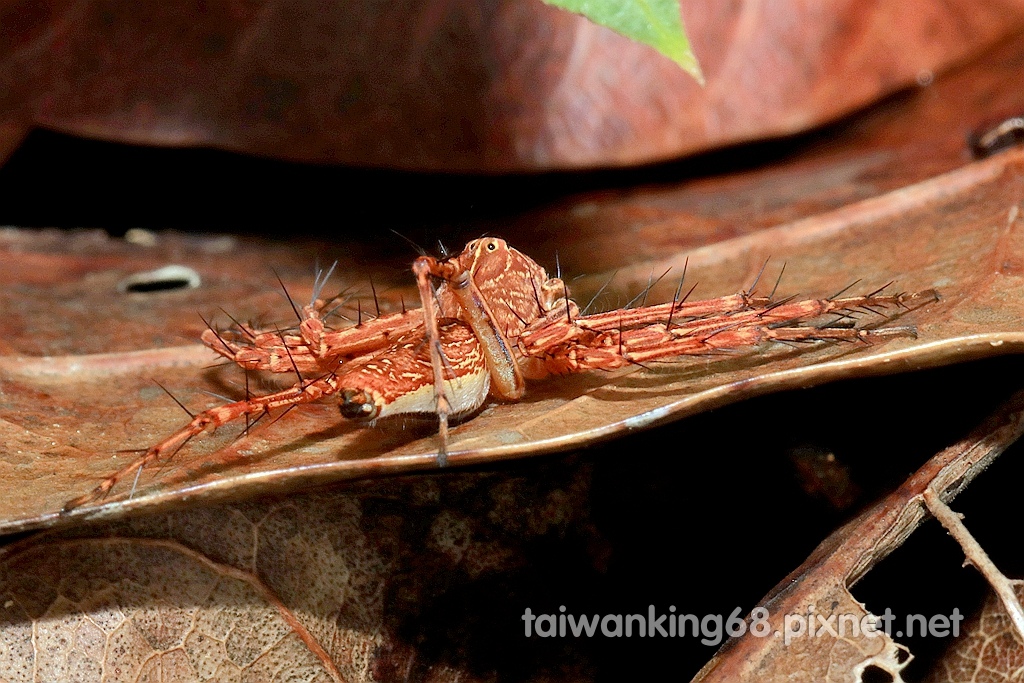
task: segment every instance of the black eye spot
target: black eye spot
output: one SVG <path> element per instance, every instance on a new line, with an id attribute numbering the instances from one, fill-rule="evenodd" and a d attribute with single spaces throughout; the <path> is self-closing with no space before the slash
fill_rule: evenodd
<path id="1" fill-rule="evenodd" d="M 349 419 L 371 419 L 377 416 L 378 411 L 377 407 L 364 392 L 353 389 L 345 389 L 342 393 L 339 409 L 342 416 Z"/>
<path id="2" fill-rule="evenodd" d="M 488 251 L 494 251 L 496 248 L 496 244 L 492 242 L 489 242 L 487 246 Z"/>

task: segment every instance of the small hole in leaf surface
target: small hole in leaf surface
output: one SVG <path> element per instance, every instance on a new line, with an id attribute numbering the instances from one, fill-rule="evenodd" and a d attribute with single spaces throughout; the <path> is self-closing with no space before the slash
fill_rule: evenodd
<path id="1" fill-rule="evenodd" d="M 894 679 L 893 675 L 880 667 L 874 665 L 870 665 L 865 668 L 861 677 L 861 683 L 893 683 Z"/>
<path id="2" fill-rule="evenodd" d="M 201 284 L 201 278 L 195 270 L 181 265 L 169 265 L 158 269 L 150 271 L 135 273 L 124 278 L 117 285 L 118 291 L 122 293 L 153 293 L 195 288 Z"/>

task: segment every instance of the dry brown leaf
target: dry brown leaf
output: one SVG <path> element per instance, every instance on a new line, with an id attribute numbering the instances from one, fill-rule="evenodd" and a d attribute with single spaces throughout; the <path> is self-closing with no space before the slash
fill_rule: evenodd
<path id="1" fill-rule="evenodd" d="M 860 278 L 869 290 L 895 279 L 902 290 L 938 289 L 944 300 L 914 311 L 904 320 L 918 327 L 919 337 L 871 347 L 827 346 L 804 353 L 782 348 L 721 361 L 699 360 L 613 375 L 592 375 L 534 383 L 523 402 L 490 406 L 452 433 L 453 464 L 481 462 L 570 448 L 769 391 L 814 384 L 856 374 L 887 373 L 1019 350 L 1024 338 L 1018 305 L 1024 285 L 1024 268 L 1015 256 L 1024 249 L 1020 206 L 1024 196 L 1024 153 L 1013 151 L 849 207 L 622 270 L 612 284 L 631 292 L 654 271 L 673 266 L 680 272 L 686 257 L 706 296 L 736 292 L 748 286 L 767 256 L 787 264 L 784 292 L 828 294 Z M 84 492 L 132 455 L 112 451 L 148 446 L 180 426 L 181 412 L 151 383 L 155 375 L 195 409 L 219 402 L 198 392 L 239 393 L 234 374 L 198 370 L 209 359 L 193 346 L 141 352 L 140 338 L 167 339 L 165 314 L 177 325 L 182 312 L 228 304 L 239 317 L 256 315 L 274 289 L 255 280 L 270 269 L 258 244 L 238 245 L 222 253 L 171 237 L 155 251 L 82 235 L 75 276 L 64 283 L 34 283 L 47 260 L 63 258 L 38 247 L 32 234 L 8 232 L 3 257 L 8 264 L 3 339 L 17 353 L 0 359 L 5 400 L 1 417 L 6 435 L 3 477 L 12 493 L 0 505 L 0 529 L 8 532 L 54 524 L 63 502 Z M 79 516 L 109 515 L 195 497 L 216 498 L 366 475 L 434 467 L 436 444 L 429 430 L 375 429 L 339 422 L 331 405 L 301 410 L 231 446 L 231 431 L 203 439 L 144 479 L 133 501 L 114 500 L 74 513 Z M 114 285 L 128 272 L 149 269 L 168 256 L 196 267 L 205 280 L 221 286 L 151 295 L 115 296 Z M 308 298 L 311 281 L 297 282 L 284 260 L 298 299 Z M 652 300 L 671 298 L 670 285 L 651 294 Z M 346 283 L 357 269 L 342 263 Z M 196 334 L 202 322 L 182 326 Z"/>
<path id="2" fill-rule="evenodd" d="M 989 596 L 980 612 L 962 625 L 959 637 L 943 656 L 927 680 L 928 683 L 980 683 L 984 681 L 1019 681 L 1024 673 L 1024 648 L 1000 600 L 994 593 Z M 1019 599 L 1024 600 L 1024 582 L 1014 581 L 1014 590 Z"/>
<path id="3" fill-rule="evenodd" d="M 16 544 L 0 554 L 0 640 L 7 672 L 55 665 L 137 673 L 145 666 L 195 674 L 197 637 L 208 633 L 206 670 L 259 677 L 275 657 L 288 658 L 284 673 L 329 676 L 319 645 L 346 679 L 472 679 L 474 672 L 421 656 L 420 643 L 394 637 L 394 616 L 422 609 L 439 583 L 508 572 L 528 555 L 494 528 L 534 537 L 557 535 L 585 505 L 582 485 L 539 478 L 541 493 L 501 481 L 465 506 L 449 506 L 452 492 L 471 491 L 480 474 L 448 470 L 444 476 L 375 482 L 354 495 L 313 493 L 265 502 L 202 506 L 193 498 L 242 497 L 330 480 L 404 469 L 433 470 L 430 428 L 414 433 L 337 426 L 336 411 L 327 405 L 305 409 L 223 452 L 233 433 L 207 437 L 158 472 L 147 473 L 136 501 L 110 504 L 81 514 L 122 518 L 127 509 L 169 507 L 169 511 L 106 525 L 85 525 Z M 827 294 L 859 277 L 876 286 L 895 276 L 904 290 L 937 286 L 946 298 L 904 319 L 919 326 L 921 337 L 861 350 L 827 346 L 799 356 L 783 350 L 721 364 L 687 363 L 641 372 L 538 383 L 522 404 L 494 406 L 456 431 L 457 442 L 474 448 L 462 461 L 502 459 L 585 443 L 764 392 L 849 376 L 947 363 L 1021 349 L 1021 213 L 1024 155 L 1015 151 L 968 165 L 961 134 L 978 120 L 966 100 L 1018 104 L 1021 90 L 1005 78 L 964 77 L 957 88 L 981 84 L 973 99 L 944 91 L 954 106 L 875 130 L 866 143 L 759 173 L 631 194 L 621 202 L 586 202 L 567 225 L 587 225 L 586 214 L 605 220 L 617 210 L 622 229 L 590 249 L 561 252 L 564 262 L 593 275 L 575 286 L 582 301 L 605 280 L 584 257 L 608 272 L 625 265 L 610 287 L 625 302 L 661 263 L 680 263 L 687 253 L 705 296 L 745 288 L 766 256 L 789 263 L 783 289 L 804 295 Z M 0 529 L 6 532 L 50 526 L 62 501 L 86 490 L 131 455 L 114 455 L 116 448 L 148 445 L 181 425 L 183 416 L 148 378 L 165 381 L 194 408 L 216 403 L 198 390 L 240 393 L 235 372 L 204 372 L 195 310 L 211 314 L 222 304 L 238 315 L 284 319 L 288 309 L 274 289 L 271 264 L 300 299 L 308 296 L 316 247 L 163 235 L 127 244 L 98 233 L 32 233 L 9 230 L 0 234 L 0 478 L 4 483 Z M 897 519 L 877 507 L 831 539 L 771 598 L 772 612 L 807 599 L 855 614 L 861 609 L 846 588 L 912 531 L 921 510 L 906 497 L 923 484 L 921 473 L 887 501 L 905 514 Z M 396 309 L 408 281 L 407 258 L 355 241 L 342 262 L 346 284 L 359 284 L 371 270 L 388 306 Z M 812 657 L 839 678 L 868 663 L 892 665 L 893 644 L 883 639 L 869 644 L 816 642 Z M 125 275 L 183 261 L 203 275 L 203 288 L 117 296 L 116 285 Z M 710 678 L 743 665 L 744 651 L 766 671 L 798 675 L 806 664 L 762 641 L 731 644 L 704 672 Z M 1019 430 L 1011 419 L 977 450 L 959 452 L 939 470 L 948 489 L 956 472 L 971 476 Z M 504 236 L 542 260 L 550 241 Z M 132 567 L 135 584 L 119 582 L 109 563 L 115 553 L 120 567 Z M 57 635 L 48 650 L 31 650 L 25 637 Z M 698 248 L 700 228 L 713 227 L 719 243 Z M 622 234 L 639 225 L 645 238 L 622 247 Z M 383 594 L 403 599 L 381 607 L 381 585 L 399 577 Z M 237 627 L 236 641 L 205 625 Z M 569 668 L 561 678 L 581 680 L 592 672 Z M 105 649 L 127 635 L 133 647 Z M 224 598 L 208 600 L 213 580 Z M 440 622 L 416 612 L 429 629 Z M 695 214 L 704 224 L 683 230 Z M 778 189 L 780 200 L 760 216 Z M 402 528 L 419 542 L 402 542 Z"/>
<path id="4" fill-rule="evenodd" d="M 897 490 L 884 498 L 827 538 L 804 564 L 787 577 L 759 604 L 768 610 L 772 637 L 744 636 L 725 645 L 694 680 L 701 683 L 742 680 L 773 681 L 860 681 L 866 668 L 875 668 L 877 676 L 901 682 L 900 672 L 909 659 L 907 651 L 883 633 L 854 635 L 851 626 L 837 636 L 822 627 L 822 620 L 834 619 L 831 624 L 835 629 L 846 614 L 859 620 L 869 613 L 847 590 L 904 541 L 928 515 L 922 497 L 926 488 L 936 491 L 944 501 L 953 498 L 1024 432 L 1024 394 L 1017 394 L 984 424 L 967 437 L 933 457 Z M 788 615 L 806 615 L 813 605 L 815 637 L 784 638 Z M 976 650 L 980 641 L 976 638 L 970 642 Z M 991 627 L 985 629 L 988 635 L 996 633 Z"/>
<path id="5" fill-rule="evenodd" d="M 183 545 L 170 541 L 112 537 L 99 539 L 65 540 L 53 545 L 38 544 L 9 561 L 0 589 L 5 603 L 4 655 L 0 671 L 5 680 L 31 680 L 24 675 L 30 669 L 35 680 L 93 680 L 116 681 L 172 680 L 268 680 L 272 678 L 315 681 L 342 680 L 333 661 L 295 615 L 254 574 L 215 562 Z M 352 659 L 373 645 L 364 641 L 351 644 L 347 654 Z"/>
<path id="6" fill-rule="evenodd" d="M 351 483 L 345 487 L 241 503 L 204 506 L 44 532 L 0 550 L 0 675 L 37 668 L 48 673 L 73 669 L 96 681 L 102 668 L 111 680 L 134 680 L 142 670 L 188 680 L 218 671 L 222 680 L 266 679 L 268 670 L 303 680 L 326 680 L 325 653 L 344 680 L 492 680 L 500 673 L 530 680 L 591 680 L 594 662 L 567 656 L 558 668 L 544 646 L 573 650 L 573 639 L 543 643 L 523 638 L 519 617 L 523 603 L 537 607 L 545 592 L 524 589 L 523 574 L 542 584 L 557 561 L 546 557 L 567 542 L 599 571 L 614 556 L 590 512 L 593 464 L 586 460 L 557 458 L 522 470 L 468 471 Z M 845 587 L 905 539 L 925 516 L 916 495 L 927 486 L 958 492 L 1024 429 L 1024 397 L 1018 396 L 1011 406 L 971 436 L 931 460 L 907 484 L 832 537 L 765 602 L 773 615 L 804 612 L 809 600 L 821 614 L 862 612 Z M 830 641 L 823 637 L 797 639 L 786 649 L 774 638 L 756 638 L 727 645 L 705 672 L 709 680 L 846 680 L 869 665 L 893 670 L 902 659 L 888 639 Z M 524 661 L 478 655 L 473 630 L 497 636 L 493 650 L 519 653 Z M 685 606 L 702 587 L 685 582 L 672 594 Z M 728 495 L 729 482 L 699 482 L 693 484 L 718 489 L 704 504 Z M 671 540 L 682 534 L 678 528 L 662 530 Z M 555 600 L 568 600 L 561 582 Z M 713 551 L 703 561 L 718 562 Z"/>
<path id="7" fill-rule="evenodd" d="M 528 479 L 475 473 L 369 482 L 346 491 L 315 492 L 251 503 L 193 508 L 163 515 L 134 517 L 119 523 L 90 525 L 32 538 L 0 550 L 0 681 L 57 680 L 121 681 L 172 680 L 258 681 L 478 680 L 465 666 L 472 653 L 454 652 L 455 662 L 426 658 L 400 632 L 409 619 L 430 634 L 423 611 L 436 608 L 437 597 L 465 582 L 486 583 L 520 567 L 529 544 L 542 544 L 580 523 L 588 484 L 585 469 L 560 479 L 557 474 L 540 483 Z M 492 596 L 496 612 L 501 610 L 500 596 Z M 451 625 L 433 623 L 440 632 Z"/>
<path id="8" fill-rule="evenodd" d="M 689 33 L 709 83 L 703 90 L 667 58 L 570 13 L 528 0 L 483 4 L 470 0 L 410 1 L 383 5 L 256 0 L 237 5 L 200 5 L 179 0 L 149 6 L 123 1 L 3 0 L 0 4 L 0 70 L 5 76 L 0 118 L 12 130 L 38 126 L 135 143 L 216 146 L 267 156 L 403 168 L 481 171 L 627 166 L 748 140 L 793 133 L 832 119 L 949 67 L 1024 27 L 1024 5 L 1018 0 L 879 3 L 841 2 L 819 7 L 797 2 L 681 2 Z"/>
<path id="9" fill-rule="evenodd" d="M 921 182 L 965 165 L 970 157 L 966 143 L 970 136 L 1024 110 L 1024 94 L 1014 86 L 1018 79 L 1021 41 L 1015 38 L 923 88 L 908 91 L 862 113 L 848 125 L 838 125 L 800 139 L 766 145 L 769 164 L 758 163 L 765 151 L 743 149 L 680 163 L 679 172 L 695 175 L 687 182 L 668 180 L 655 172 L 639 179 L 650 184 L 571 197 L 564 203 L 520 217 L 510 226 L 496 226 L 491 229 L 544 248 L 540 253 L 558 252 L 568 273 L 610 271 L 628 264 L 643 265 L 668 253 L 679 253 L 824 213 Z"/>

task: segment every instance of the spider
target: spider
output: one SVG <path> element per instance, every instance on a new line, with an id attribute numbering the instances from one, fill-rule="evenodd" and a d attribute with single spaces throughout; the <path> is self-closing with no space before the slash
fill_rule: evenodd
<path id="1" fill-rule="evenodd" d="M 471 240 L 458 255 L 441 259 L 423 255 L 412 264 L 422 308 L 377 317 L 340 330 L 325 325 L 325 302 L 318 297 L 331 271 L 315 281 L 313 300 L 301 310 L 297 329 L 261 331 L 242 324 L 223 334 L 209 327 L 201 339 L 212 350 L 245 369 L 295 374 L 299 379 L 291 388 L 234 402 L 198 413 L 185 427 L 150 448 L 89 493 L 66 503 L 64 512 L 105 497 L 120 480 L 155 461 L 171 455 L 200 433 L 239 419 L 256 419 L 273 411 L 336 396 L 342 417 L 365 422 L 403 413 L 435 413 L 439 424 L 438 465 L 447 463 L 449 418 L 472 414 L 489 398 L 513 402 L 524 396 L 527 380 L 594 370 L 607 370 L 659 360 L 754 347 L 765 342 L 850 341 L 868 342 L 894 336 L 914 336 L 913 327 L 866 329 L 850 325 L 857 313 L 930 302 L 938 297 L 934 291 L 882 295 L 884 288 L 863 296 L 775 300 L 773 296 L 754 296 L 753 290 L 694 302 L 678 291 L 671 302 L 583 316 L 560 277 L 551 277 L 535 261 L 496 237 Z M 837 317 L 830 322 L 814 324 L 828 313 Z"/>

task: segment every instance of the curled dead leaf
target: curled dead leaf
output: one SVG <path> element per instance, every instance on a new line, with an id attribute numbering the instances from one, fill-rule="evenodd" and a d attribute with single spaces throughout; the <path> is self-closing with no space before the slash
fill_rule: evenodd
<path id="1" fill-rule="evenodd" d="M 755 680 L 763 681 L 786 680 L 828 681 L 861 681 L 865 668 L 876 668 L 887 680 L 902 681 L 901 672 L 909 660 L 909 654 L 884 632 L 854 632 L 848 622 L 846 631 L 837 633 L 823 627 L 827 622 L 834 630 L 847 614 L 859 622 L 869 613 L 851 596 L 848 589 L 908 538 L 928 515 L 923 496 L 930 489 L 946 500 L 954 497 L 1024 433 L 1024 393 L 1017 394 L 972 433 L 929 460 L 897 490 L 877 502 L 822 542 L 804 564 L 787 577 L 759 604 L 768 611 L 773 637 L 758 637 L 748 634 L 725 645 L 694 680 L 706 683 L 713 681 Z M 812 612 L 813 638 L 805 633 L 790 640 L 784 636 L 796 628 L 786 621 Z"/>
<path id="2" fill-rule="evenodd" d="M 709 86 L 702 90 L 672 62 L 649 49 L 577 16 L 535 2 L 509 1 L 482 6 L 472 0 L 330 5 L 257 0 L 235 8 L 198 6 L 177 0 L 153 7 L 131 3 L 4 0 L 0 5 L 5 29 L 0 64 L 8 78 L 0 108 L 0 159 L 33 126 L 143 144 L 215 146 L 253 154 L 313 162 L 453 171 L 502 172 L 637 165 L 752 139 L 789 134 L 832 119 L 950 67 L 1024 26 L 1021 4 L 1006 0 L 951 0 L 940 5 L 920 0 L 866 7 L 848 2 L 813 9 L 795 1 L 756 5 L 703 2 L 682 3 L 695 51 L 708 69 Z"/>

